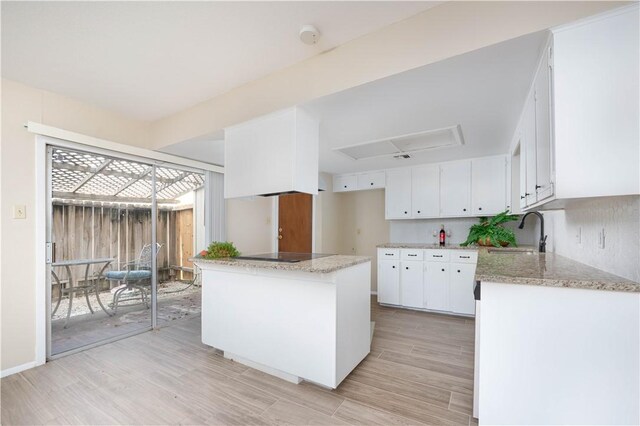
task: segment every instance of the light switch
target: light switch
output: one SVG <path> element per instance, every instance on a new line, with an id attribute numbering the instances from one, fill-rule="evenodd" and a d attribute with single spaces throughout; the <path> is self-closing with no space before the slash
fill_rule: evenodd
<path id="1" fill-rule="evenodd" d="M 26 217 L 26 206 L 24 205 L 14 205 L 13 208 L 13 218 L 16 219 L 25 219 Z"/>

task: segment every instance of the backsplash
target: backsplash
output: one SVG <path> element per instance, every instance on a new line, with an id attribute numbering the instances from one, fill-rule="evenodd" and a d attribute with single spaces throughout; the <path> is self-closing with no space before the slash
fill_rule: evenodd
<path id="1" fill-rule="evenodd" d="M 624 197 L 610 197 L 580 200 L 575 201 L 564 210 L 544 212 L 546 231 L 552 241 L 556 253 L 580 262 L 635 281 L 640 281 L 640 196 L 626 196 Z M 604 228 L 604 248 L 599 248 L 599 234 Z"/>
<path id="2" fill-rule="evenodd" d="M 391 243 L 438 243 L 438 233 L 443 224 L 447 233 L 447 244 L 459 244 L 465 241 L 468 235 L 470 227 L 478 222 L 478 218 L 456 218 L 452 219 L 430 219 L 402 220 L 390 221 L 390 233 L 389 237 Z M 528 218 L 526 227 L 522 230 L 517 229 L 518 222 L 510 222 L 504 226 L 516 230 L 516 238 L 519 245 L 537 245 L 537 240 L 539 233 L 538 225 L 533 218 Z M 437 233 L 433 236 L 434 231 Z"/>

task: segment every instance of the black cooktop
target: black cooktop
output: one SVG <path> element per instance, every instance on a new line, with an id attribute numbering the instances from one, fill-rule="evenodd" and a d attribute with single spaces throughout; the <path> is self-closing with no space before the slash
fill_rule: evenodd
<path id="1" fill-rule="evenodd" d="M 235 257 L 236 259 L 253 260 L 293 263 L 325 257 L 332 256 L 332 254 L 308 253 L 279 252 L 277 253 L 266 253 L 242 256 Z"/>

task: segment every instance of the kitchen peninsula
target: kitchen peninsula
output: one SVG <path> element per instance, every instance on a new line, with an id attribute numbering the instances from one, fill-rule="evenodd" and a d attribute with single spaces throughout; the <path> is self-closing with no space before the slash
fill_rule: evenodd
<path id="1" fill-rule="evenodd" d="M 295 383 L 305 380 L 334 389 L 369 353 L 371 336 L 370 309 L 371 266 L 369 257 L 332 255 L 293 263 L 240 259 L 192 259 L 202 270 L 202 342 L 223 351 L 225 357 L 289 381 Z"/>

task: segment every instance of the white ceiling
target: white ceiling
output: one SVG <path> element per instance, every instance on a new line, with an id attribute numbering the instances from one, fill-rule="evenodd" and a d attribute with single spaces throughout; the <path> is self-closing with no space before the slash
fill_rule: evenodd
<path id="1" fill-rule="evenodd" d="M 309 102 L 303 106 L 320 120 L 320 170 L 332 173 L 344 173 L 485 156 L 506 153 L 517 124 L 547 32 L 540 32 L 515 39 L 383 79 Z M 464 145 L 410 154 L 412 159 L 404 160 L 382 158 L 354 160 L 331 149 L 340 147 L 435 129 L 456 126 L 461 125 Z M 163 148 L 165 152 L 222 164 L 224 158 L 223 131 L 211 135 Z"/>
<path id="2" fill-rule="evenodd" d="M 320 120 L 320 170 L 333 173 L 340 173 L 444 161 L 506 153 L 508 148 L 530 85 L 546 33 L 542 32 L 518 38 L 440 62 L 389 77 L 313 101 L 303 106 Z M 411 154 L 412 159 L 404 160 L 389 158 L 353 160 L 341 154 L 333 152 L 332 148 L 340 147 L 455 125 L 461 125 L 464 145 L 455 147 L 437 149 Z"/>
<path id="3" fill-rule="evenodd" d="M 140 119 L 154 120 L 179 111 L 261 77 L 432 7 L 440 2 L 367 1 L 355 2 L 19 2 L 2 1 L 2 76 L 28 85 L 58 93 Z M 308 46 L 299 41 L 298 32 L 301 24 L 315 24 L 322 34 L 318 45 Z"/>

